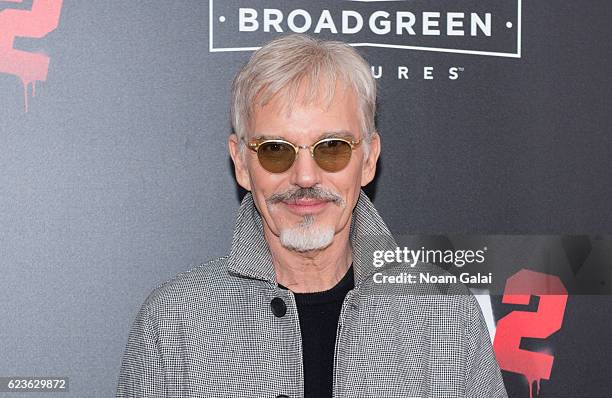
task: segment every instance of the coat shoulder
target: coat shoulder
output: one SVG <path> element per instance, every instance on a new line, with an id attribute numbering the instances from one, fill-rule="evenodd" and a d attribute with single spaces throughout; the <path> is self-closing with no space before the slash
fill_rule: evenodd
<path id="1" fill-rule="evenodd" d="M 210 260 L 195 266 L 188 270 L 177 274 L 173 277 L 155 287 L 144 302 L 143 307 L 154 312 L 157 310 L 180 306 L 189 304 L 191 299 L 208 295 L 225 286 L 231 281 L 227 269 L 227 263 L 228 255 Z"/>

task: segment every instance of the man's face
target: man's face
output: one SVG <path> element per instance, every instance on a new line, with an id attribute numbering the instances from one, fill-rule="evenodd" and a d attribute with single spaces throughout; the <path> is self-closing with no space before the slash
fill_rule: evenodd
<path id="1" fill-rule="evenodd" d="M 263 219 L 266 230 L 280 239 L 284 247 L 300 251 L 323 249 L 341 232 L 348 232 L 352 212 L 359 195 L 360 187 L 365 185 L 373 179 L 379 151 L 379 139 L 376 133 L 370 144 L 369 157 L 365 158 L 365 142 L 353 150 L 348 165 L 340 171 L 328 172 L 319 167 L 312 157 L 309 149 L 300 149 L 292 167 L 283 173 L 272 173 L 262 167 L 254 151 L 246 148 L 243 159 L 237 151 L 237 143 L 235 135 L 230 138 L 230 149 L 235 163 L 237 180 L 246 189 L 251 191 L 256 205 Z M 301 99 L 302 92 L 298 92 L 298 99 L 289 113 L 284 106 L 282 96 L 278 96 L 264 106 L 254 109 L 248 138 L 282 139 L 299 146 L 309 146 L 320 140 L 331 136 L 346 137 L 355 140 L 361 139 L 361 126 L 357 99 L 353 91 L 337 83 L 335 95 L 329 105 L 316 101 L 305 105 Z M 307 242 L 300 246 L 299 240 Z"/>

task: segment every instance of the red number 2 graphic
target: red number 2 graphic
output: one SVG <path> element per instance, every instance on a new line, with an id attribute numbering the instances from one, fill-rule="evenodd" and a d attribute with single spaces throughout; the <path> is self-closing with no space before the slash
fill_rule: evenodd
<path id="1" fill-rule="evenodd" d="M 536 312 L 514 311 L 498 321 L 494 344 L 495 353 L 500 367 L 504 370 L 525 375 L 529 385 L 530 397 L 533 396 L 533 382 L 537 381 L 536 394 L 539 393 L 540 380 L 550 378 L 554 357 L 546 353 L 529 351 L 520 348 L 521 339 L 526 337 L 545 339 L 560 329 L 563 321 L 567 299 L 567 290 L 559 278 L 555 276 L 523 269 L 507 280 L 502 302 L 506 304 L 515 304 L 528 305 L 532 294 L 540 297 L 540 301 Z"/>
<path id="2" fill-rule="evenodd" d="M 33 83 L 33 95 L 35 95 L 35 81 L 46 81 L 49 63 L 49 57 L 43 54 L 17 50 L 13 47 L 15 37 L 42 38 L 58 27 L 62 0 L 33 0 L 31 10 L 6 9 L 0 12 L 0 72 L 19 76 L 24 86 L 25 96 L 25 111 L 28 112 L 28 86 Z M 21 2 L 21 0 L 9 0 L 15 3 Z"/>

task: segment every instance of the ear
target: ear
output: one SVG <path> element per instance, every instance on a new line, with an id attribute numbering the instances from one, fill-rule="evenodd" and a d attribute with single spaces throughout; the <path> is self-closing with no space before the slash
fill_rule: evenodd
<path id="1" fill-rule="evenodd" d="M 235 173 L 236 179 L 239 185 L 247 191 L 251 191 L 250 177 L 249 174 L 248 169 L 246 166 L 244 157 L 240 147 L 240 143 L 236 134 L 231 134 L 228 140 L 228 144 L 230 155 L 234 164 Z"/>
<path id="2" fill-rule="evenodd" d="M 368 158 L 363 162 L 363 166 L 361 182 L 361 187 L 365 186 L 371 182 L 374 178 L 376 171 L 376 166 L 380 153 L 381 146 L 380 143 L 380 135 L 375 131 L 370 140 L 369 147 L 369 151 Z"/>

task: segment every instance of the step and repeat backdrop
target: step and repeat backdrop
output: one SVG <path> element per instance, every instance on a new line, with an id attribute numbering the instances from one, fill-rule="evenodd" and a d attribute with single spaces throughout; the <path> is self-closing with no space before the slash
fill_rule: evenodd
<path id="1" fill-rule="evenodd" d="M 236 210 L 244 193 L 236 185 L 228 152 L 230 84 L 235 73 L 255 49 L 272 39 L 288 33 L 303 33 L 353 44 L 371 64 L 380 89 L 377 123 L 383 143 L 377 179 L 365 189 L 403 248 L 414 257 L 422 256 L 459 276 L 467 269 L 485 279 L 467 281 L 479 299 L 510 397 L 604 397 L 610 395 L 612 296 L 612 138 L 610 134 L 611 4 L 604 1 L 571 2 L 520 0 L 361 1 L 225 0 L 136 1 L 0 0 L 0 377 L 31 376 L 68 377 L 70 390 L 63 396 L 112 397 L 129 328 L 143 300 L 154 287 L 179 272 L 228 252 Z"/>

